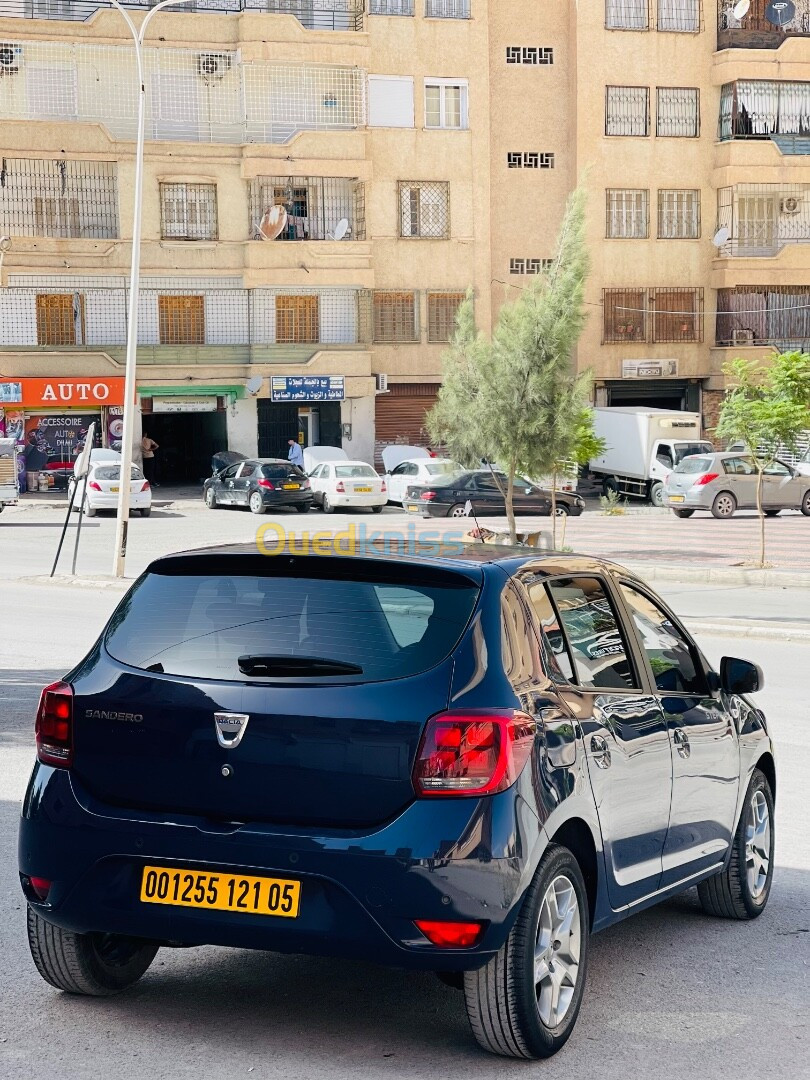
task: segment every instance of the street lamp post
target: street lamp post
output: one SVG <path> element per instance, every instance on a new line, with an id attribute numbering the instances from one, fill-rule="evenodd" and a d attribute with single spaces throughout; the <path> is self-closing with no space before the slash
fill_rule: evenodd
<path id="1" fill-rule="evenodd" d="M 163 0 L 148 11 L 138 28 L 119 0 L 110 0 L 125 20 L 134 40 L 138 77 L 138 93 L 134 204 L 129 302 L 128 313 L 121 463 L 113 573 L 117 577 L 124 577 L 130 505 L 130 482 L 134 436 L 140 261 L 146 88 L 143 58 L 143 45 L 147 29 L 154 15 L 159 11 L 170 6 L 190 2 L 190 0 Z"/>

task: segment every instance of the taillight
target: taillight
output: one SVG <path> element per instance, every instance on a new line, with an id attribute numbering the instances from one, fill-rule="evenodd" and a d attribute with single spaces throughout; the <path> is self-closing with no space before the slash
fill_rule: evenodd
<path id="1" fill-rule="evenodd" d="M 100 492 L 102 491 L 102 489 L 98 482 L 94 481 L 90 481 L 88 485 L 89 488 Z"/>
<path id="2" fill-rule="evenodd" d="M 531 716 L 514 710 L 504 710 L 497 712 L 446 712 L 430 718 L 422 739 L 413 772 L 413 784 L 418 796 L 483 795 L 503 791 L 515 782 L 532 750 L 537 726 Z"/>
<path id="3" fill-rule="evenodd" d="M 300 485 L 301 489 L 309 489 L 310 487 L 310 480 L 306 479 L 302 481 Z"/>
<path id="4" fill-rule="evenodd" d="M 468 947 L 475 945 L 479 939 L 484 925 L 478 922 L 449 922 L 426 920 L 414 920 L 416 926 L 434 946 L 449 948 Z"/>
<path id="5" fill-rule="evenodd" d="M 381 493 L 387 493 L 387 486 L 385 480 L 383 480 L 381 486 Z"/>
<path id="6" fill-rule="evenodd" d="M 337 493 L 345 493 L 345 487 L 343 481 L 338 481 L 336 485 L 335 489 Z"/>
<path id="7" fill-rule="evenodd" d="M 263 488 L 271 490 L 275 490 L 275 485 L 269 480 L 261 478 L 257 482 L 257 486 Z"/>
<path id="8" fill-rule="evenodd" d="M 715 473 L 703 473 L 693 482 L 693 486 L 704 486 L 718 478 L 719 474 Z"/>
<path id="9" fill-rule="evenodd" d="M 48 686 L 42 691 L 36 719 L 35 731 L 37 754 L 40 761 L 46 764 L 59 767 L 68 767 L 72 764 L 73 742 L 73 691 L 71 685 L 61 682 L 57 682 Z"/>
<path id="10" fill-rule="evenodd" d="M 148 481 L 149 480 L 144 480 L 144 481 L 140 489 L 141 492 L 144 492 L 150 490 L 150 485 Z"/>
<path id="11" fill-rule="evenodd" d="M 436 498 L 436 491 L 424 491 L 419 496 L 420 500 L 430 501 Z"/>
<path id="12" fill-rule="evenodd" d="M 42 901 L 46 901 L 52 884 L 50 880 L 39 877 L 31 876 L 29 880 L 31 887 L 38 898 Z"/>

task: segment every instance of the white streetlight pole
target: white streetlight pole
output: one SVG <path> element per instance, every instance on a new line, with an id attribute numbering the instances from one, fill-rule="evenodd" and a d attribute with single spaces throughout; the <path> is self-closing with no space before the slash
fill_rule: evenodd
<path id="1" fill-rule="evenodd" d="M 135 404 L 141 233 L 146 86 L 143 59 L 143 45 L 147 29 L 154 15 L 159 11 L 170 6 L 190 2 L 190 0 L 163 0 L 148 11 L 138 28 L 119 0 L 110 1 L 123 16 L 133 37 L 137 62 L 138 84 L 137 130 L 135 156 L 135 180 L 129 303 L 128 314 L 121 464 L 113 572 L 116 577 L 124 577 L 130 505 L 130 481 L 135 421 Z"/>

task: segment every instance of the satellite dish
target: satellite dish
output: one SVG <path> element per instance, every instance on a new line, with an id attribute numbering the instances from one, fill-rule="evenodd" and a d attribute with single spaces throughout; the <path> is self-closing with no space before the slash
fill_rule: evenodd
<path id="1" fill-rule="evenodd" d="M 248 393 L 253 396 L 257 395 L 261 390 L 263 383 L 263 378 L 260 376 L 253 376 L 246 381 L 245 388 Z"/>
<path id="2" fill-rule="evenodd" d="M 732 10 L 732 15 L 736 21 L 741 21 L 747 14 L 750 8 L 750 0 L 739 0 L 734 6 Z"/>
<path id="3" fill-rule="evenodd" d="M 330 238 L 336 241 L 340 241 L 345 237 L 349 230 L 349 220 L 344 217 L 338 221 L 334 229 L 333 233 L 330 234 Z"/>
<path id="4" fill-rule="evenodd" d="M 715 234 L 712 241 L 714 246 L 719 249 L 723 247 L 728 241 L 730 237 L 730 230 L 726 227 L 721 227 Z"/>
<path id="5" fill-rule="evenodd" d="M 0 253 L 6 253 L 10 249 L 11 245 L 11 240 L 8 236 L 0 237 Z"/>
<path id="6" fill-rule="evenodd" d="M 794 19 L 796 12 L 795 3 L 791 0 L 773 0 L 767 6 L 765 10 L 765 18 L 772 24 L 778 27 L 786 25 Z"/>
<path id="7" fill-rule="evenodd" d="M 261 237 L 266 240 L 275 240 L 286 228 L 288 215 L 284 206 L 276 205 L 265 211 L 265 212 L 259 224 L 258 230 Z"/>

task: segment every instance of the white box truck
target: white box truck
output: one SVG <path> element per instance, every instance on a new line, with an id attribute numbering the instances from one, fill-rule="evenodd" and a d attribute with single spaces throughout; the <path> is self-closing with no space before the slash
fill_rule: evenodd
<path id="1" fill-rule="evenodd" d="M 603 454 L 589 463 L 589 473 L 601 482 L 605 493 L 612 490 L 625 497 L 648 499 L 655 505 L 663 505 L 663 482 L 670 471 L 684 458 L 693 454 L 714 452 L 712 444 L 701 438 L 701 416 L 695 413 L 631 406 L 633 407 L 594 408 L 594 427 L 596 435 L 605 441 L 606 448 Z"/>

